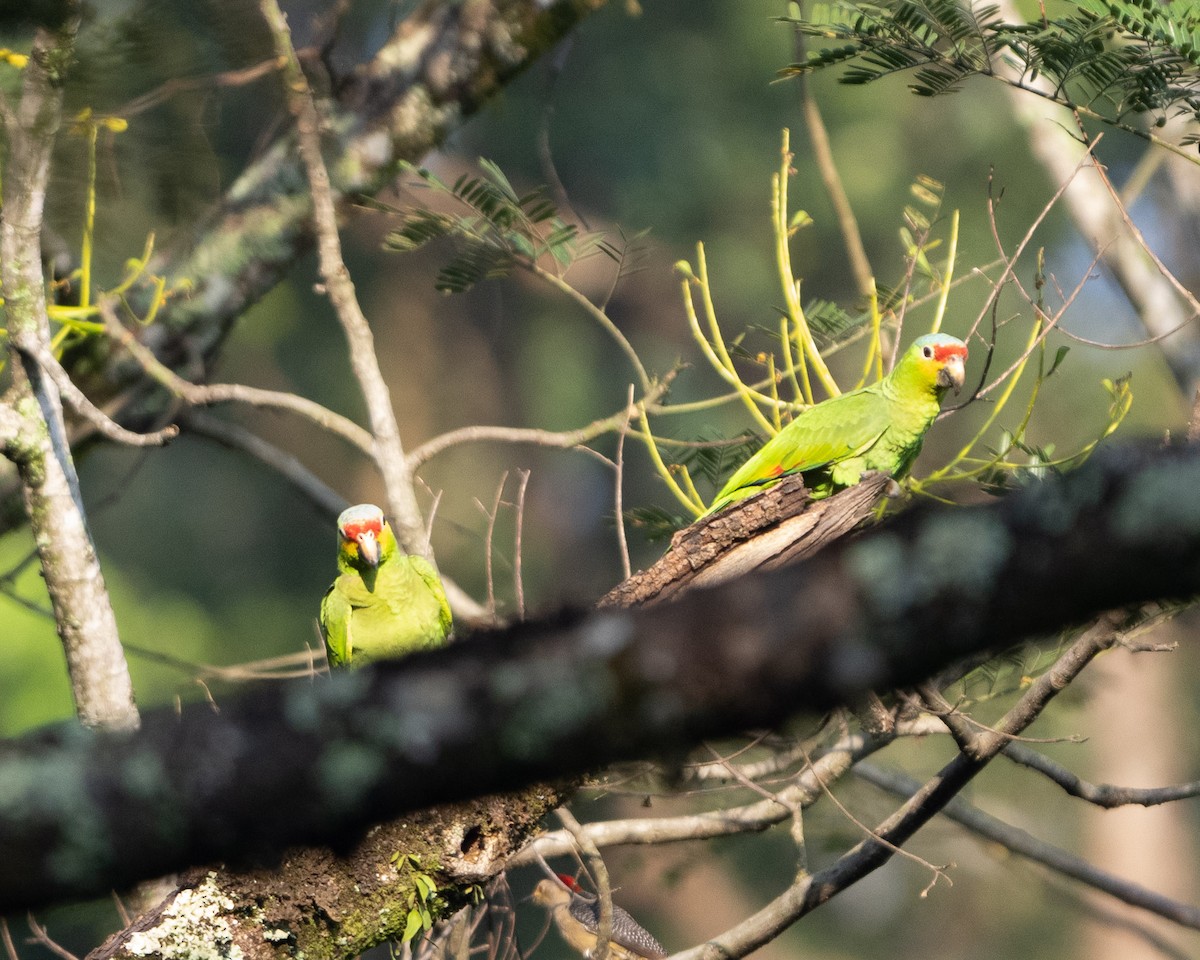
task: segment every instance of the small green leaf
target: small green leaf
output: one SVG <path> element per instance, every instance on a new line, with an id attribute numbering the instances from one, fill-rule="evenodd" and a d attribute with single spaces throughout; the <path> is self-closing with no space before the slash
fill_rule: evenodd
<path id="1" fill-rule="evenodd" d="M 417 889 L 418 896 L 423 900 L 428 900 L 437 890 L 435 882 L 427 875 L 420 873 L 413 874 L 414 885 Z"/>
<path id="2" fill-rule="evenodd" d="M 1066 357 L 1070 350 L 1070 346 L 1062 345 L 1057 350 L 1050 366 L 1045 375 L 1048 378 L 1055 373 Z"/>

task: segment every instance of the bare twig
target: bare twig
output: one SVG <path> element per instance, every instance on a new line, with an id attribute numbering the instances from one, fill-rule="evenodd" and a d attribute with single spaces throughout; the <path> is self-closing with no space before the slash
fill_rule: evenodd
<path id="1" fill-rule="evenodd" d="M 3 944 L 8 960 L 19 960 L 11 935 L 6 918 L 0 916 L 0 940 Z"/>
<path id="2" fill-rule="evenodd" d="M 128 430 L 119 425 L 93 404 L 73 382 L 45 344 L 39 343 L 37 338 L 26 333 L 14 333 L 10 338 L 13 347 L 39 366 L 54 383 L 64 401 L 84 420 L 101 435 L 113 441 L 132 446 L 160 446 L 178 435 L 178 428 L 172 424 L 160 430 L 143 434 Z"/>
<path id="3" fill-rule="evenodd" d="M 618 433 L 615 460 L 614 497 L 615 524 L 618 547 L 622 568 L 622 580 L 628 580 L 632 574 L 632 570 L 624 519 L 623 500 L 624 454 L 625 437 L 628 431 L 631 418 L 635 409 L 634 403 L 635 387 L 630 383 L 624 421 Z M 1200 404 L 1200 393 L 1198 393 L 1198 404 Z"/>
<path id="4" fill-rule="evenodd" d="M 1041 773 L 1059 786 L 1068 794 L 1100 807 L 1108 809 L 1129 805 L 1152 806 L 1200 796 L 1200 780 L 1182 784 L 1157 788 L 1134 788 L 1103 784 L 1094 784 L 1084 780 L 1064 766 L 1048 757 L 1021 744 L 1011 743 L 1004 748 L 1004 755 L 1015 762 Z"/>
<path id="5" fill-rule="evenodd" d="M 527 487 L 531 472 L 527 470 L 518 470 L 518 487 L 515 505 L 514 558 L 514 589 L 517 620 L 525 620 L 525 601 L 522 568 L 522 538 L 524 521 L 525 501 Z"/>
<path id="6" fill-rule="evenodd" d="M 801 72 L 796 78 L 800 95 L 802 110 L 812 149 L 812 153 L 826 191 L 835 213 L 859 296 L 868 299 L 874 292 L 874 274 L 867 256 L 855 215 L 839 173 L 826 128 L 818 104 L 812 95 L 807 74 Z M 798 61 L 805 59 L 806 46 L 804 34 L 796 28 L 792 34 Z"/>
<path id="7" fill-rule="evenodd" d="M 827 783 L 832 783 L 845 774 L 853 764 L 890 744 L 896 737 L 877 738 L 861 732 L 847 734 L 813 759 L 813 764 L 801 771 L 789 786 L 771 797 L 745 806 L 672 817 L 640 818 L 595 822 L 583 825 L 584 834 L 599 847 L 626 845 L 652 845 L 759 832 L 787 819 L 791 812 L 784 802 L 810 806 L 822 793 L 815 779 L 818 775 Z M 537 838 L 510 860 L 509 866 L 528 865 L 543 857 L 563 855 L 575 849 L 575 840 L 566 830 L 547 833 Z M 921 736 L 945 730 L 939 722 L 920 719 L 909 724 L 898 724 L 897 735 Z"/>
<path id="8" fill-rule="evenodd" d="M 151 350 L 139 341 L 117 318 L 111 301 L 102 300 L 98 305 L 108 333 L 124 346 L 146 373 L 177 397 L 192 405 L 206 406 L 227 402 L 236 402 L 256 407 L 285 410 L 303 417 L 325 430 L 342 438 L 368 456 L 374 456 L 374 442 L 370 433 L 349 419 L 313 401 L 295 394 L 269 390 L 238 384 L 195 384 L 181 377 L 157 359 Z"/>
<path id="9" fill-rule="evenodd" d="M 596 886 L 599 912 L 596 934 L 596 945 L 592 950 L 589 960 L 608 960 L 612 930 L 613 907 L 611 886 L 607 868 L 597 846 L 587 835 L 580 823 L 568 809 L 561 807 L 555 813 L 575 841 L 586 863 L 588 871 Z"/>
<path id="10" fill-rule="evenodd" d="M 856 845 L 831 865 L 799 881 L 758 912 L 704 944 L 675 955 L 680 960 L 725 960 L 744 956 L 773 939 L 795 921 L 890 860 L 894 851 L 873 837 Z M 961 753 L 910 797 L 907 802 L 875 828 L 874 834 L 894 846 L 901 846 L 948 803 L 1007 743 L 1001 736 L 981 736 L 976 756 Z M 1116 643 L 1117 633 L 1113 617 L 1105 616 L 1078 638 L 1049 671 L 1038 678 L 995 728 L 1005 733 L 1017 732 L 1032 722 L 1048 704 L 1097 654 Z"/>
<path id="11" fill-rule="evenodd" d="M 495 426 L 472 426 L 456 429 L 433 438 L 411 451 L 409 461 L 414 471 L 429 460 L 453 446 L 464 443 L 483 442 L 522 443 L 545 447 L 564 449 L 581 448 L 596 456 L 595 452 L 582 446 L 597 437 L 626 429 L 630 419 L 637 414 L 637 406 L 630 401 L 622 410 L 576 430 L 556 432 L 539 429 Z M 672 377 L 663 377 L 642 400 L 652 408 L 667 391 Z"/>
<path id="12" fill-rule="evenodd" d="M 814 777 L 822 791 L 841 814 L 863 833 L 876 842 L 890 849 L 893 853 L 898 854 L 931 872 L 932 878 L 929 883 L 921 892 L 921 896 L 925 897 L 941 878 L 953 887 L 953 881 L 947 871 L 954 865 L 950 864 L 938 866 L 914 853 L 892 843 L 858 818 L 840 801 L 820 776 L 814 771 Z M 810 769 L 813 763 L 808 760 Z"/>
<path id="13" fill-rule="evenodd" d="M 154 89 L 127 102 L 112 112 L 119 117 L 128 118 L 158 106 L 179 94 L 193 90 L 206 90 L 216 88 L 232 88 L 247 85 L 279 69 L 283 62 L 277 57 L 246 67 L 212 74 L 189 77 L 174 77 Z"/>
<path id="14" fill-rule="evenodd" d="M 324 515 L 337 516 L 347 505 L 346 499 L 327 485 L 293 455 L 275 446 L 239 424 L 194 410 L 182 415 L 181 421 L 189 431 L 208 438 L 229 448 L 247 454 L 280 475 Z"/>
<path id="15" fill-rule="evenodd" d="M 492 623 L 497 623 L 497 609 L 493 563 L 495 525 L 497 520 L 508 475 L 506 470 L 502 475 L 497 487 L 490 511 L 476 498 L 474 502 L 487 521 L 484 543 L 485 555 L 485 569 L 487 588 L 487 613 Z"/>
<path id="16" fill-rule="evenodd" d="M 979 810 L 960 798 L 955 798 L 941 811 L 943 815 L 977 834 L 1002 845 L 1008 850 L 1128 903 L 1169 919 L 1183 926 L 1200 929 L 1200 907 L 1176 901 L 1095 867 L 1083 859 L 1032 836 L 1025 831 L 1007 824 Z M 905 775 L 880 769 L 868 764 L 859 764 L 853 772 L 869 782 L 899 796 L 911 797 L 921 788 L 920 784 Z"/>
<path id="17" fill-rule="evenodd" d="M 334 198 L 321 150 L 321 120 L 306 79 L 295 53 L 286 21 L 276 0 L 260 0 L 260 8 L 273 36 L 277 54 L 286 61 L 283 68 L 289 106 L 297 121 L 298 144 L 311 190 L 321 278 L 345 333 L 350 350 L 351 365 L 366 403 L 375 447 L 374 456 L 383 480 L 398 538 L 407 551 L 435 562 L 413 487 L 411 467 L 407 462 L 389 392 L 378 363 L 371 329 L 356 297 L 354 285 L 342 257 Z"/>
<path id="18" fill-rule="evenodd" d="M 654 386 L 642 362 L 635 349 L 608 314 L 579 291 L 556 274 L 542 267 L 535 262 L 528 262 L 521 260 L 519 264 L 533 274 L 564 294 L 585 310 L 610 336 L 626 356 L 637 375 L 641 391 L 646 395 L 650 394 Z"/>
<path id="19" fill-rule="evenodd" d="M 783 796 L 782 792 L 772 792 L 748 777 L 727 759 L 721 756 L 713 747 L 709 746 L 709 751 L 730 776 L 745 787 L 769 800 L 774 800 L 790 812 L 792 827 L 790 833 L 797 852 L 797 875 L 808 874 L 808 860 L 803 828 L 803 804 L 797 800 Z"/>
<path id="20" fill-rule="evenodd" d="M 253 682 L 270 679 L 279 680 L 302 678 L 326 672 L 328 668 L 323 653 L 316 656 L 311 648 L 260 660 L 225 666 L 189 660 L 164 651 L 151 649 L 138 645 L 126 644 L 129 655 L 176 669 L 196 681 L 217 680 L 227 682 Z"/>
<path id="21" fill-rule="evenodd" d="M 37 922 L 31 912 L 27 916 L 27 923 L 35 941 L 45 947 L 63 960 L 80 960 L 76 955 L 67 950 L 50 938 L 46 930 Z"/>

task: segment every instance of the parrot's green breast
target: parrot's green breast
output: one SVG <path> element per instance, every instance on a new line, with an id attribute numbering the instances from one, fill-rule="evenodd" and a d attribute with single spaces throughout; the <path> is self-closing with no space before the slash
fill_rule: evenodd
<path id="1" fill-rule="evenodd" d="M 445 644 L 451 627 L 451 615 L 444 591 L 435 570 L 423 558 L 396 553 L 364 576 L 356 572 L 344 572 L 334 582 L 322 602 L 320 619 L 331 667 L 358 665 L 375 660 L 396 657 Z"/>

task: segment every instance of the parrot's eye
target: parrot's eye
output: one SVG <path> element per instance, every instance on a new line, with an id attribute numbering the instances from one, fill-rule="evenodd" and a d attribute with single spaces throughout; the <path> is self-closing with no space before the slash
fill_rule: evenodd
<path id="1" fill-rule="evenodd" d="M 933 355 L 933 349 L 929 346 L 925 346 L 922 351 L 924 358 L 931 358 Z"/>

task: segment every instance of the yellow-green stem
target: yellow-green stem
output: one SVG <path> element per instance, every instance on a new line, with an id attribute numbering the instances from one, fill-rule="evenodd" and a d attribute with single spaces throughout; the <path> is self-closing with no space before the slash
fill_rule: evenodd
<path id="1" fill-rule="evenodd" d="M 80 307 L 86 309 L 90 306 L 91 276 L 96 205 L 96 188 L 97 170 L 96 151 L 99 126 L 93 120 L 89 120 L 87 131 L 87 148 L 88 158 L 85 221 L 81 247 L 80 286 Z"/>
<path id="2" fill-rule="evenodd" d="M 639 404 L 639 431 L 650 455 L 657 472 L 664 481 L 672 494 L 694 516 L 698 516 L 702 513 L 704 508 L 698 496 L 694 502 L 677 483 L 662 459 L 651 433 L 644 404 Z"/>
<path id="3" fill-rule="evenodd" d="M 940 331 L 947 306 L 949 294 L 954 273 L 959 227 L 959 212 L 956 208 L 952 215 L 946 270 L 941 282 L 941 288 L 931 332 L 936 332 Z"/>

